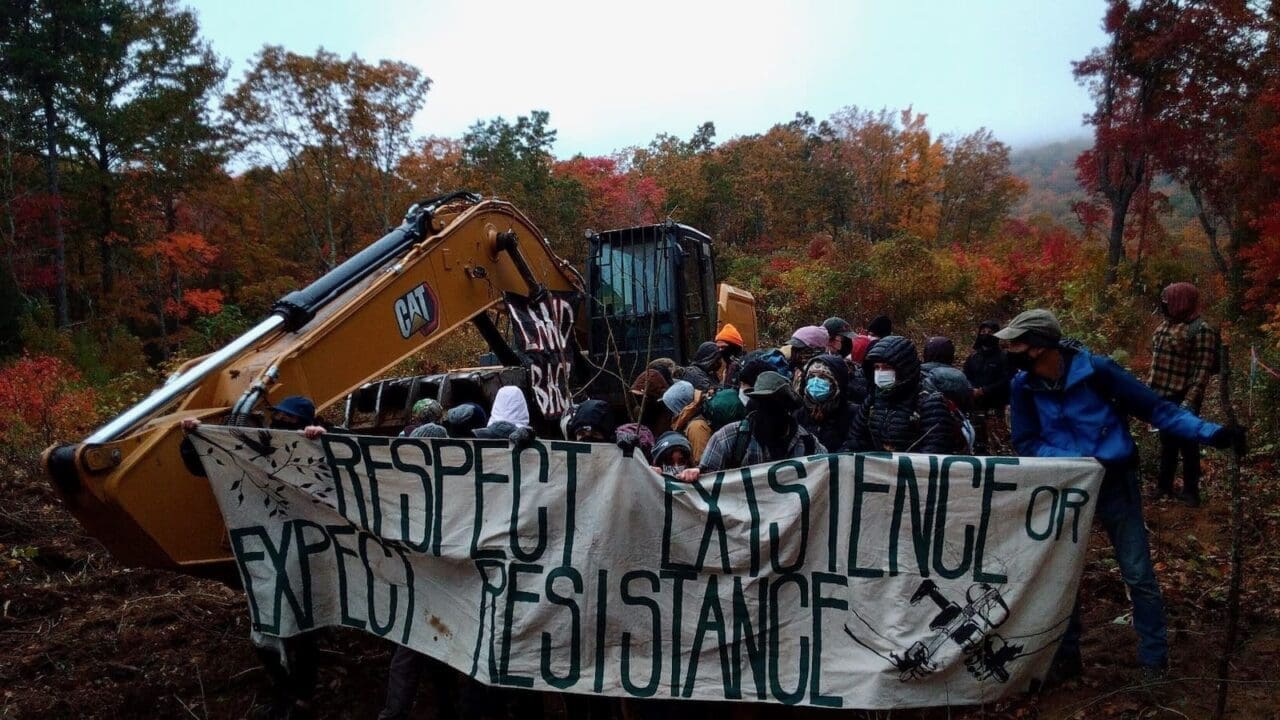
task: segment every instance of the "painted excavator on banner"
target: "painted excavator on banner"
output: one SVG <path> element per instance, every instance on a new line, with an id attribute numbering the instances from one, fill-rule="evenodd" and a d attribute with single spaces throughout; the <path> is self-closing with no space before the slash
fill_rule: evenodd
<path id="1" fill-rule="evenodd" d="M 206 479 L 190 473 L 180 455 L 183 419 L 234 425 L 257 425 L 272 402 L 293 394 L 311 397 L 320 411 L 342 404 L 345 419 L 362 432 L 387 432 L 402 427 L 413 403 L 430 396 L 448 403 L 489 399 L 502 384 L 525 387 L 533 417 L 544 435 L 555 432 L 557 415 L 584 393 L 624 400 L 626 383 L 653 358 L 669 357 L 682 364 L 727 321 L 735 324 L 749 347 L 755 344 L 754 298 L 738 288 L 715 283 L 711 237 L 675 222 L 590 234 L 586 276 L 556 254 L 536 226 L 512 204 L 460 191 L 414 204 L 401 225 L 310 285 L 278 300 L 271 315 L 218 351 L 187 363 L 153 394 L 76 444 L 50 447 L 42 458 L 54 485 L 76 519 L 123 564 L 170 569 L 234 582 L 224 525 Z M 487 343 L 493 365 L 423 377 L 384 379 L 387 372 L 405 359 L 427 350 L 465 326 L 474 327 Z"/>

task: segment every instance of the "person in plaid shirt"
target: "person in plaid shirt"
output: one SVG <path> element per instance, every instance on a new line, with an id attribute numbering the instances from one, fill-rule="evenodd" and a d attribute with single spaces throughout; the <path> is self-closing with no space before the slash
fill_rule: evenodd
<path id="1" fill-rule="evenodd" d="M 695 481 L 698 475 L 763 463 L 827 453 L 826 449 L 817 438 L 804 429 L 796 420 L 793 414 L 802 404 L 786 377 L 772 371 L 766 371 L 759 375 L 752 390 L 747 393 L 750 400 L 748 417 L 743 421 L 726 425 L 713 434 L 704 450 L 697 473 L 688 477 L 686 481 Z"/>
<path id="2" fill-rule="evenodd" d="M 1195 285 L 1184 281 L 1166 286 L 1161 295 L 1161 308 L 1164 318 L 1153 334 L 1153 356 L 1148 385 L 1162 398 L 1178 403 L 1198 416 L 1207 384 L 1217 364 L 1218 336 L 1199 315 L 1199 293 Z M 1198 442 L 1180 439 L 1162 430 L 1159 434 L 1161 448 L 1156 493 L 1156 499 L 1174 496 L 1173 484 L 1180 456 L 1183 464 L 1183 489 L 1181 500 L 1193 507 L 1199 507 L 1200 450 Z"/>

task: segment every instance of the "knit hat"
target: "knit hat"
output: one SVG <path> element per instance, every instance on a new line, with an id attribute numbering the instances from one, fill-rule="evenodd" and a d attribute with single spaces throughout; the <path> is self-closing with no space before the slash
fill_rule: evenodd
<path id="1" fill-rule="evenodd" d="M 615 423 L 613 419 L 613 411 L 605 401 L 597 399 L 589 399 L 576 408 L 567 426 L 567 436 L 572 440 L 579 430 L 588 430 L 597 432 L 606 437 L 614 437 Z"/>
<path id="2" fill-rule="evenodd" d="M 670 411 L 673 416 L 678 416 L 685 407 L 694 400 L 695 388 L 690 382 L 681 379 L 667 389 L 662 396 L 662 401 Z"/>
<path id="3" fill-rule="evenodd" d="M 885 315 L 879 315 L 872 320 L 868 325 L 867 330 L 869 334 L 878 338 L 882 338 L 891 335 L 893 331 L 891 319 Z"/>
<path id="4" fill-rule="evenodd" d="M 460 434 L 464 436 L 486 425 L 488 421 L 488 414 L 482 407 L 474 403 L 464 403 L 449 410 L 446 415 L 445 424 L 452 434 Z"/>
<path id="5" fill-rule="evenodd" d="M 670 384 L 657 369 L 647 369 L 637 376 L 630 389 L 632 394 L 654 400 L 659 400 L 668 388 Z"/>
<path id="6" fill-rule="evenodd" d="M 412 417 L 417 421 L 423 424 L 434 423 L 438 423 L 444 418 L 444 409 L 436 399 L 419 399 L 412 407 Z"/>
<path id="7" fill-rule="evenodd" d="M 696 351 L 692 360 L 691 364 L 704 370 L 710 372 L 718 366 L 721 361 L 720 349 L 715 342 L 709 341 L 700 344 Z"/>
<path id="8" fill-rule="evenodd" d="M 940 363 L 944 365 L 952 365 L 955 360 L 955 348 L 953 343 L 949 338 L 941 336 L 929 337 L 923 349 L 923 361 Z"/>
<path id="9" fill-rule="evenodd" d="M 714 340 L 718 342 L 723 341 L 741 347 L 744 345 L 744 341 L 740 333 L 734 325 L 730 323 L 726 323 L 715 336 Z"/>
<path id="10" fill-rule="evenodd" d="M 621 440 L 630 435 L 635 437 L 637 446 L 643 451 L 646 456 L 650 455 L 654 445 L 655 439 L 652 431 L 646 426 L 642 424 L 633 422 L 622 425 L 617 428 L 615 435 L 615 440 Z"/>
<path id="11" fill-rule="evenodd" d="M 1161 299 L 1166 305 L 1168 318 L 1179 323 L 1188 323 L 1199 316 L 1199 292 L 1196 286 L 1187 282 L 1179 282 L 1168 285 L 1161 293 Z"/>
<path id="12" fill-rule="evenodd" d="M 421 438 L 448 438 L 448 431 L 442 426 L 436 423 L 426 423 L 417 427 L 410 433 L 410 437 Z"/>
<path id="13" fill-rule="evenodd" d="M 673 431 L 667 431 L 662 434 L 653 445 L 652 456 L 654 462 L 660 464 L 665 460 L 664 455 L 673 450 L 679 448 L 684 450 L 687 454 L 692 455 L 692 445 L 685 435 L 679 432 Z"/>
<path id="14" fill-rule="evenodd" d="M 666 380 L 670 383 L 673 377 L 674 372 L 678 366 L 674 359 L 667 357 L 653 359 L 647 364 L 647 369 L 654 369 L 661 373 Z"/>
<path id="15" fill-rule="evenodd" d="M 726 389 L 717 392 L 705 403 L 703 413 L 714 431 L 728 424 L 745 418 L 746 412 L 737 392 L 730 389 Z"/>

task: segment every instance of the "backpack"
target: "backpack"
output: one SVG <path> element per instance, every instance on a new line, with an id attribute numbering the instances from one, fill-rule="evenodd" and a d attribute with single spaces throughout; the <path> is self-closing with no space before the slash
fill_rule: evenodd
<path id="1" fill-rule="evenodd" d="M 726 463 L 726 468 L 732 468 L 741 467 L 746 451 L 751 439 L 749 419 L 744 419 L 739 422 L 731 455 L 730 462 Z M 812 434 L 804 433 L 801 438 L 806 455 L 812 455 L 816 450 L 816 439 Z M 797 432 L 802 432 L 801 428 L 797 427 Z"/>
<path id="2" fill-rule="evenodd" d="M 759 349 L 746 354 L 742 359 L 742 366 L 754 359 L 759 359 L 770 365 L 771 369 L 785 376 L 789 376 L 790 372 L 790 364 L 787 358 L 783 355 L 781 351 L 775 348 Z"/>

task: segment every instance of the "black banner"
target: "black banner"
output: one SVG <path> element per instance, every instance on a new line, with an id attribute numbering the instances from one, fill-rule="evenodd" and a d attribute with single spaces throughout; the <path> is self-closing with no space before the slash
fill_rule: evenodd
<path id="1" fill-rule="evenodd" d="M 574 355 L 578 351 L 573 329 L 580 297 L 576 292 L 548 292 L 541 293 L 536 299 L 512 293 L 504 293 L 504 299 L 511 317 L 516 350 L 524 366 L 529 369 L 533 395 L 544 417 L 553 419 L 561 415 L 571 404 L 570 384 Z"/>

